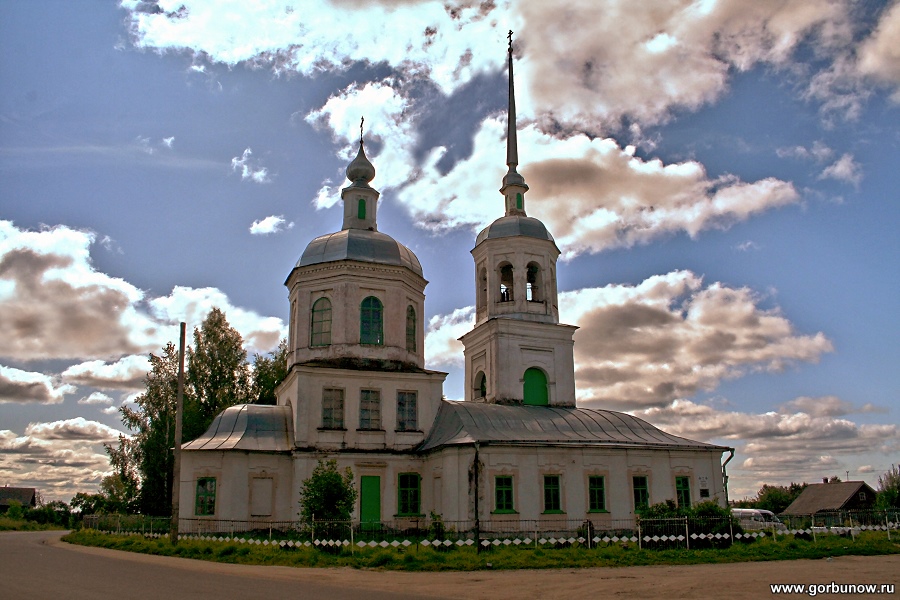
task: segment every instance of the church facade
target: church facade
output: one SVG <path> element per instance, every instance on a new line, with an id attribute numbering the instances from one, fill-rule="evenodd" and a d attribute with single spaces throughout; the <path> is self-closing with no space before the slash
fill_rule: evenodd
<path id="1" fill-rule="evenodd" d="M 342 230 L 312 239 L 286 281 L 290 305 L 289 374 L 277 391 L 277 406 L 239 405 L 223 410 L 203 436 L 183 446 L 180 505 L 181 518 L 228 520 L 296 520 L 301 486 L 321 459 L 336 459 L 341 468 L 350 467 L 359 496 L 353 520 L 411 526 L 424 517 L 438 514 L 446 521 L 592 520 L 596 526 L 634 516 L 642 507 L 671 498 L 681 505 L 713 499 L 725 507 L 728 493 L 721 455 L 733 449 L 676 437 L 626 413 L 576 407 L 573 350 L 575 326 L 559 323 L 556 243 L 542 222 L 525 214 L 526 183 L 518 171 L 511 50 L 506 174 L 501 185 L 505 213 L 477 235 L 474 248 L 476 324 L 463 338 L 466 390 L 461 402 L 443 399 L 444 373 L 424 368 L 425 277 L 414 252 L 377 229 L 378 192 L 370 184 L 376 175 L 361 140 L 358 155 L 347 168 L 348 186 L 342 190 Z"/>

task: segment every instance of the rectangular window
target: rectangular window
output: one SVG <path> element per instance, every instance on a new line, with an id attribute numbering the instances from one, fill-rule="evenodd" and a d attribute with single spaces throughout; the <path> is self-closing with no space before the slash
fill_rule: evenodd
<path id="1" fill-rule="evenodd" d="M 417 431 L 417 393 L 413 391 L 398 391 L 397 396 L 397 431 Z"/>
<path id="2" fill-rule="evenodd" d="M 322 429 L 344 429 L 344 389 L 326 388 L 323 390 L 322 409 Z"/>
<path id="3" fill-rule="evenodd" d="M 513 484 L 513 480 L 512 476 L 497 476 L 495 479 L 495 512 L 514 512 Z"/>
<path id="4" fill-rule="evenodd" d="M 381 429 L 381 416 L 380 391 L 376 390 L 364 390 L 360 390 L 360 400 L 359 429 L 372 430 L 377 430 Z"/>
<path id="5" fill-rule="evenodd" d="M 197 478 L 196 491 L 195 514 L 199 516 L 211 516 L 215 514 L 216 486 L 216 479 L 211 477 Z"/>
<path id="6" fill-rule="evenodd" d="M 649 491 L 648 476 L 633 476 L 634 511 L 637 512 L 649 506 Z"/>
<path id="7" fill-rule="evenodd" d="M 590 476 L 588 480 L 589 506 L 589 511 L 596 512 L 606 511 L 605 498 L 605 478 L 602 476 Z"/>
<path id="8" fill-rule="evenodd" d="M 413 473 L 400 473 L 398 479 L 398 515 L 403 516 L 420 515 L 420 492 L 421 478 L 419 474 Z"/>
<path id="9" fill-rule="evenodd" d="M 560 475 L 544 475 L 544 513 L 555 512 L 562 512 L 561 507 L 561 496 Z"/>
<path id="10" fill-rule="evenodd" d="M 679 476 L 675 478 L 676 490 L 676 495 L 677 505 L 680 507 L 691 507 L 690 477 L 686 476 Z"/>

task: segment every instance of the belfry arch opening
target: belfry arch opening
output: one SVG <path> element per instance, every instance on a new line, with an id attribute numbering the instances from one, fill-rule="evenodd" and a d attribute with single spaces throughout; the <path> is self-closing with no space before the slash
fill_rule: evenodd
<path id="1" fill-rule="evenodd" d="M 484 372 L 480 371 L 476 375 L 474 381 L 473 394 L 473 398 L 478 399 L 486 399 L 487 384 L 487 380 Z"/>
<path id="2" fill-rule="evenodd" d="M 539 265 L 535 262 L 531 262 L 527 265 L 526 274 L 526 299 L 531 302 L 539 302 L 544 301 L 542 285 L 542 273 Z"/>
<path id="3" fill-rule="evenodd" d="M 487 303 L 487 291 L 488 287 L 487 278 L 487 272 L 485 268 L 481 268 L 479 272 L 478 281 L 478 285 L 476 303 L 476 308 L 479 310 L 484 308 Z"/>
<path id="4" fill-rule="evenodd" d="M 549 395 L 546 374 L 540 369 L 532 367 L 526 370 L 524 374 L 523 393 L 523 401 L 525 405 L 540 406 L 545 406 L 549 405 Z"/>
<path id="5" fill-rule="evenodd" d="M 510 302 L 514 301 L 513 292 L 513 267 L 508 263 L 504 263 L 499 266 L 500 277 L 499 298 L 499 302 Z"/>

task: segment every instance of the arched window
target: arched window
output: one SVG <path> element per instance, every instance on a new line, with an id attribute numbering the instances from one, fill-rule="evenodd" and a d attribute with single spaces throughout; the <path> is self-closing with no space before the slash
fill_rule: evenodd
<path id="1" fill-rule="evenodd" d="M 363 221 L 366 217 L 366 200 L 363 198 L 359 198 L 358 201 L 357 213 L 358 211 L 357 218 Z"/>
<path id="2" fill-rule="evenodd" d="M 522 211 L 524 202 L 523 201 L 523 197 L 521 193 L 517 193 L 516 196 L 516 208 Z"/>
<path id="3" fill-rule="evenodd" d="M 527 268 L 526 299 L 529 301 L 538 302 L 542 300 L 541 287 L 541 273 L 539 265 L 533 262 L 528 264 Z"/>
<path id="4" fill-rule="evenodd" d="M 383 306 L 380 300 L 372 295 L 364 299 L 361 304 L 360 335 L 360 344 L 383 345 L 384 341 L 383 336 Z"/>
<path id="5" fill-rule="evenodd" d="M 310 342 L 310 346 L 327 346 L 331 344 L 332 305 L 329 299 L 324 297 L 317 300 L 313 305 L 311 313 Z"/>
<path id="6" fill-rule="evenodd" d="M 480 399 L 484 399 L 486 396 L 486 377 L 483 372 L 479 371 L 476 375 L 474 383 L 474 397 Z"/>
<path id="7" fill-rule="evenodd" d="M 406 350 L 412 353 L 416 352 L 417 343 L 416 342 L 417 333 L 416 320 L 416 313 L 413 306 L 409 304 L 406 314 Z"/>
<path id="8" fill-rule="evenodd" d="M 514 300 L 513 293 L 513 267 L 507 263 L 500 266 L 500 302 L 510 302 Z"/>
<path id="9" fill-rule="evenodd" d="M 532 367 L 527 369 L 524 374 L 524 404 L 536 406 L 545 406 L 549 404 L 549 398 L 547 380 L 545 373 L 540 369 Z"/>

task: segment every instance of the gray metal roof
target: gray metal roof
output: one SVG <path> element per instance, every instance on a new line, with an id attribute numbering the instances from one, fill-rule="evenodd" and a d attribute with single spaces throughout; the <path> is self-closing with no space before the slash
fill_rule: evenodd
<path id="1" fill-rule="evenodd" d="M 511 215 L 499 218 L 479 233 L 476 239 L 476 246 L 486 239 L 519 236 L 531 237 L 545 240 L 554 241 L 552 236 L 541 221 L 535 218 L 518 215 Z"/>
<path id="2" fill-rule="evenodd" d="M 286 406 L 256 405 L 241 404 L 227 408 L 214 419 L 209 429 L 201 436 L 182 446 L 182 450 L 233 450 L 268 451 L 280 452 L 293 450 L 293 440 L 291 423 L 292 419 L 291 409 Z"/>
<path id="3" fill-rule="evenodd" d="M 669 434 L 636 417 L 615 411 L 578 408 L 489 404 L 444 400 L 441 405 L 433 427 L 419 450 L 426 451 L 449 445 L 471 444 L 475 442 L 498 444 L 525 444 L 658 447 L 686 449 L 725 450 L 729 448 L 690 440 Z"/>
<path id="4" fill-rule="evenodd" d="M 411 250 L 388 235 L 377 231 L 350 228 L 315 238 L 307 246 L 296 266 L 300 267 L 342 260 L 350 260 L 407 267 L 422 277 L 423 273 L 420 262 Z"/>
<path id="5" fill-rule="evenodd" d="M 848 482 L 839 482 L 815 484 L 809 484 L 781 514 L 805 515 L 823 511 L 834 511 L 843 509 L 844 505 L 854 498 L 859 491 L 867 491 L 869 499 L 875 499 L 875 491 L 863 481 L 850 481 Z"/>

